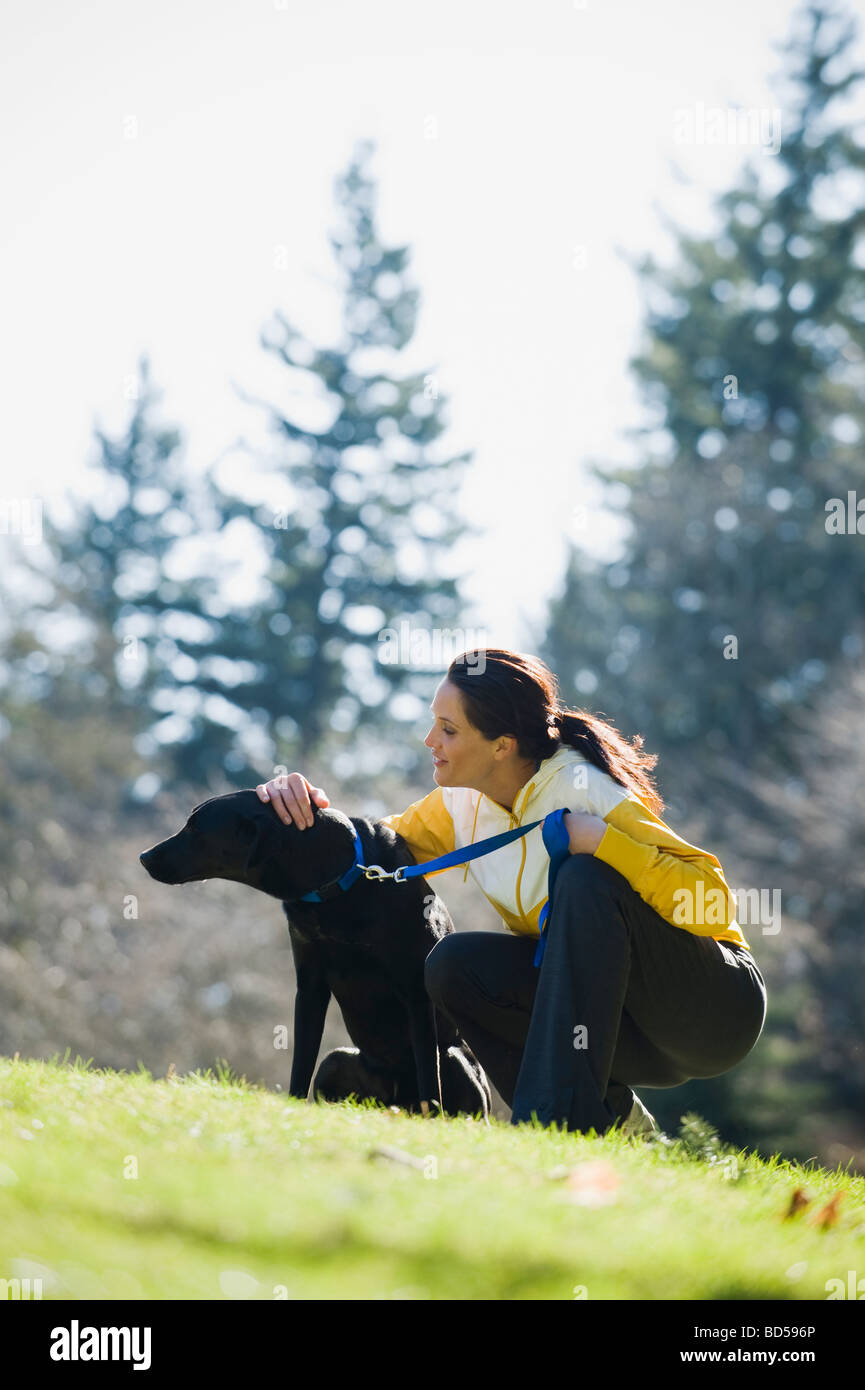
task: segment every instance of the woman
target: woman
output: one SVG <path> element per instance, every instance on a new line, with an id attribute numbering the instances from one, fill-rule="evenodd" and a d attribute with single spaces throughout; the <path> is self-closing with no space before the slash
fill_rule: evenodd
<path id="1" fill-rule="evenodd" d="M 540 968 L 534 964 L 550 863 L 540 827 L 466 867 L 502 917 L 508 932 L 459 932 L 438 941 L 426 961 L 426 986 L 437 1007 L 450 1017 L 512 1110 L 512 1124 L 538 1120 L 602 1134 L 614 1125 L 637 1134 L 657 1127 L 631 1087 L 669 1087 L 726 1072 L 750 1052 L 762 1032 L 766 1011 L 765 983 L 735 918 L 736 902 L 715 856 L 685 842 L 657 817 L 664 806 L 648 775 L 656 760 L 598 718 L 559 705 L 556 678 L 540 659 L 497 648 L 455 657 L 432 702 L 433 726 L 424 741 L 432 754 L 435 790 L 385 822 L 405 838 L 418 864 L 567 807 L 568 855 L 557 874 Z M 287 823 L 312 824 L 311 803 L 328 806 L 325 793 L 296 772 L 256 788 Z"/>

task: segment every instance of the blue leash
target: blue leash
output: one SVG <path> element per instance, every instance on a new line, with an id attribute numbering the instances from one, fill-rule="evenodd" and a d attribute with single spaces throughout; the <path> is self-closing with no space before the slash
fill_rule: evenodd
<path id="1" fill-rule="evenodd" d="M 463 864 L 490 853 L 523 836 L 539 825 L 543 825 L 542 838 L 550 860 L 548 875 L 548 897 L 539 919 L 540 934 L 533 965 L 540 967 L 546 944 L 546 927 L 555 879 L 559 870 L 569 853 L 569 836 L 563 820 L 569 808 L 562 808 L 541 819 L 485 839 L 467 848 L 455 850 L 425 863 L 400 867 L 390 872 L 377 865 L 364 866 L 362 845 L 356 829 L 352 823 L 354 842 L 354 862 L 340 878 L 302 896 L 301 901 L 320 903 L 351 887 L 361 875 L 372 880 L 391 879 L 397 883 Z"/>
<path id="2" fill-rule="evenodd" d="M 534 966 L 540 968 L 546 945 L 546 928 L 555 880 L 561 866 L 569 855 L 569 835 L 564 823 L 564 817 L 568 812 L 568 808 L 562 808 L 544 818 L 542 836 L 550 860 L 548 874 L 548 898 L 542 909 L 539 920 L 540 935 L 534 958 Z"/>

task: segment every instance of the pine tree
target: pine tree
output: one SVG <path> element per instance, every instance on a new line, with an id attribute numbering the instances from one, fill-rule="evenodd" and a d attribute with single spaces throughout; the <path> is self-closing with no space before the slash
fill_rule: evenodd
<path id="1" fill-rule="evenodd" d="M 180 642 L 197 669 L 189 681 L 199 694 L 216 693 L 257 724 L 280 763 L 343 747 L 342 775 L 379 766 L 387 748 L 384 724 L 402 712 L 393 695 L 430 684 L 405 666 L 381 661 L 382 633 L 407 622 L 426 631 L 452 623 L 460 615 L 456 581 L 448 566 L 450 548 L 466 528 L 455 519 L 455 477 L 472 454 L 447 457 L 437 444 L 446 424 L 435 372 L 399 371 L 399 355 L 413 337 L 420 296 L 408 281 L 409 248 L 384 246 L 375 228 L 374 185 L 364 168 L 375 146 L 362 142 L 335 187 L 344 225 L 330 239 L 343 287 L 343 339 L 337 347 L 315 347 L 280 311 L 261 343 L 287 367 L 288 391 L 302 377 L 309 395 L 332 403 L 331 423 L 319 431 L 303 426 L 284 405 L 269 406 L 278 477 L 290 484 L 291 504 L 283 509 L 251 505 L 211 480 L 211 493 L 221 528 L 238 517 L 253 525 L 267 566 L 264 594 L 248 607 L 220 613 L 212 636 Z M 213 773 L 206 719 L 200 719 L 196 732 L 178 753 L 185 776 L 207 778 Z M 232 779 L 261 777 L 267 759 L 237 745 L 223 761 L 223 770 Z M 416 755 L 389 750 L 387 756 L 410 770 Z M 229 666 L 238 673 L 234 683 L 224 679 Z"/>
<path id="2" fill-rule="evenodd" d="M 20 606 L 7 657 L 13 669 L 12 687 L 50 701 L 70 718 L 101 703 L 107 718 L 121 709 L 136 713 L 142 726 L 148 722 L 147 696 L 159 685 L 159 663 L 153 656 L 155 620 L 175 610 L 180 590 L 165 579 L 164 562 L 179 539 L 194 528 L 189 492 L 178 460 L 182 437 L 175 427 L 156 423 L 154 416 L 161 394 L 154 386 L 148 357 L 142 354 L 130 394 L 132 404 L 129 422 L 116 438 L 97 425 L 93 428 L 97 449 L 92 469 L 99 486 L 92 500 L 69 496 L 70 519 L 62 522 L 45 515 L 42 529 L 49 558 L 47 566 L 21 550 L 19 560 L 39 582 L 30 601 Z M 29 685 L 23 671 L 16 683 L 15 670 L 33 649 L 47 656 L 39 685 Z M 149 659 L 139 640 L 150 647 Z"/>
<path id="3" fill-rule="evenodd" d="M 81 797 L 97 782 L 107 797 L 111 767 L 119 806 L 163 746 L 166 710 L 158 704 L 168 670 L 179 655 L 170 628 L 183 618 L 183 588 L 167 576 L 167 561 L 178 542 L 196 527 L 196 505 L 180 465 L 181 432 L 155 419 L 161 393 L 154 387 L 149 359 L 143 354 L 130 384 L 131 407 L 128 422 L 115 437 L 96 424 L 92 497 L 67 497 L 68 519 L 43 516 L 44 554 L 18 548 L 18 574 L 29 576 L 28 592 L 9 592 L 3 646 L 3 708 L 19 744 L 18 761 L 30 758 L 34 776 L 45 772 L 37 767 L 37 733 L 52 750 L 51 767 L 58 788 L 77 784 Z M 58 752 L 59 732 L 76 730 L 68 751 Z M 156 756 L 160 771 L 169 771 L 162 757 Z"/>
<path id="4" fill-rule="evenodd" d="M 838 26 L 825 6 L 809 6 L 785 50 L 792 66 L 788 123 L 778 155 L 760 157 L 762 179 L 751 160 L 739 185 L 718 199 L 719 231 L 707 239 L 678 234 L 679 258 L 671 269 L 646 256 L 636 265 L 648 293 L 647 344 L 633 362 L 653 418 L 638 436 L 645 457 L 637 467 L 592 470 L 607 484 L 618 483 L 631 529 L 624 558 L 595 570 L 578 560 L 570 564 L 564 590 L 553 610 L 546 648 L 567 671 L 587 671 L 611 712 L 659 747 L 705 742 L 718 756 L 743 757 L 769 746 L 783 762 L 794 710 L 808 707 L 836 664 L 855 659 L 863 650 L 865 547 L 855 533 L 833 534 L 831 500 L 865 497 L 865 469 L 861 449 L 865 395 L 865 239 L 861 201 L 851 194 L 865 169 L 865 144 L 850 126 L 830 120 L 830 112 L 862 77 L 850 64 L 853 22 Z M 586 610 L 602 615 L 602 624 L 585 622 Z"/>

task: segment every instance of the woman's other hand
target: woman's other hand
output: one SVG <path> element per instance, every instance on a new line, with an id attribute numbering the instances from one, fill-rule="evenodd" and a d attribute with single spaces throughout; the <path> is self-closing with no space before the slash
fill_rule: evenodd
<path id="1" fill-rule="evenodd" d="M 286 825 L 293 824 L 302 829 L 311 826 L 313 822 L 313 812 L 311 802 L 322 808 L 329 806 L 329 799 L 323 790 L 314 786 L 300 773 L 294 772 L 289 774 L 283 774 L 255 788 L 260 800 L 271 803 L 282 820 Z"/>
<path id="2" fill-rule="evenodd" d="M 593 854 L 604 836 L 607 826 L 605 821 L 600 817 L 585 813 L 568 812 L 564 818 L 564 823 L 569 835 L 569 854 Z"/>

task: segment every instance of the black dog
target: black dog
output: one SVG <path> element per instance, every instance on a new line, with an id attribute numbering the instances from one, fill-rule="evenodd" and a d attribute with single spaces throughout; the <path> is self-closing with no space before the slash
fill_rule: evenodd
<path id="1" fill-rule="evenodd" d="M 386 826 L 313 806 L 313 825 L 303 830 L 283 824 L 273 807 L 260 801 L 255 791 L 246 790 L 210 799 L 195 808 L 179 833 L 141 854 L 140 861 L 154 879 L 171 885 L 217 877 L 244 883 L 282 901 L 287 918 L 297 978 L 290 1095 L 308 1097 L 331 994 L 336 998 L 355 1049 L 338 1048 L 323 1059 L 314 1079 L 314 1096 L 337 1101 L 352 1093 L 410 1109 L 440 1103 L 446 1113 L 489 1114 L 490 1092 L 485 1074 L 448 1019 L 434 1009 L 424 986 L 424 963 L 435 942 L 454 929 L 446 909 L 421 876 L 401 883 L 360 877 L 344 891 L 335 884 L 355 860 L 353 825 L 361 841 L 364 866 L 377 865 L 389 871 L 415 862 L 405 842 Z M 324 902 L 300 902 L 305 893 L 323 888 Z"/>

